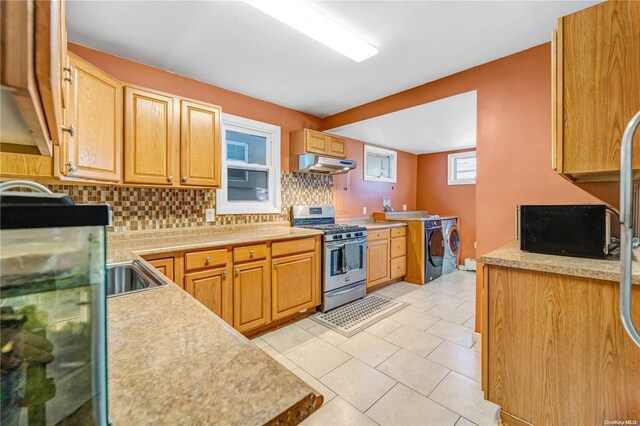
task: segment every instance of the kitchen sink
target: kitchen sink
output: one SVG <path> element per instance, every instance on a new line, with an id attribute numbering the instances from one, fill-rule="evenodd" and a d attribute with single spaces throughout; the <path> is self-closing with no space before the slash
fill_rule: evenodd
<path id="1" fill-rule="evenodd" d="M 133 261 L 115 263 L 107 265 L 107 297 L 110 297 L 129 294 L 142 291 L 163 288 L 167 283 L 156 277 L 146 269 L 142 265 L 140 261 L 135 260 Z"/>

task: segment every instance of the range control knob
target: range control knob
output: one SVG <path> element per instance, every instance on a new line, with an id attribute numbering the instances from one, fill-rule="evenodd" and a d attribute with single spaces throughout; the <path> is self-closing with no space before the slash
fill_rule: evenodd
<path id="1" fill-rule="evenodd" d="M 336 239 L 339 237 L 337 235 L 332 235 L 334 236 L 331 238 Z"/>
<path id="2" fill-rule="evenodd" d="M 346 238 L 351 238 L 351 234 L 346 234 Z"/>

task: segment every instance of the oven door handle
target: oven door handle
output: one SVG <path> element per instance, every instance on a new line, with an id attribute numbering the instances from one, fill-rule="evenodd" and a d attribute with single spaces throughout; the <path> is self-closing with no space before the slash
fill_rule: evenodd
<path id="1" fill-rule="evenodd" d="M 337 248 L 341 248 L 345 246 L 345 243 L 341 242 L 342 243 L 334 242 L 327 242 L 326 244 L 326 248 L 332 249 Z M 367 238 L 364 238 L 356 240 L 356 242 L 360 245 L 366 244 Z"/>
<path id="2" fill-rule="evenodd" d="M 349 286 L 344 290 L 337 292 L 324 293 L 326 294 L 331 297 L 332 297 L 344 294 L 350 292 L 359 287 L 363 285 L 363 283 L 356 283 L 354 284 Z"/>

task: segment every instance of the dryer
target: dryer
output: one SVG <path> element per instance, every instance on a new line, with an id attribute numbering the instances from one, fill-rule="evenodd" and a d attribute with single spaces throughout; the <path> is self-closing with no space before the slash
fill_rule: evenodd
<path id="1" fill-rule="evenodd" d="M 425 281 L 429 282 L 434 280 L 442 275 L 443 264 L 445 253 L 445 243 L 441 220 L 426 220 L 425 225 Z"/>
<path id="2" fill-rule="evenodd" d="M 461 241 L 459 230 L 457 224 L 457 218 L 442 219 L 442 227 L 444 236 L 445 250 L 442 270 L 443 274 L 448 274 L 458 269 L 460 247 Z"/>

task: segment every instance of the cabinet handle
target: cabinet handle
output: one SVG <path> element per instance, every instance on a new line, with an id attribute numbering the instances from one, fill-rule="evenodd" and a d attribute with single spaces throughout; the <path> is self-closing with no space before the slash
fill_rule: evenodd
<path id="1" fill-rule="evenodd" d="M 173 180 L 173 176 L 168 176 L 167 179 L 168 182 L 172 182 Z"/>
<path id="2" fill-rule="evenodd" d="M 255 253 L 254 250 L 250 250 L 249 255 L 250 253 L 250 257 L 253 257 Z"/>
<path id="3" fill-rule="evenodd" d="M 228 272 L 226 271 L 224 271 L 222 275 L 224 276 L 222 277 L 227 277 L 228 276 Z"/>
<path id="4" fill-rule="evenodd" d="M 238 267 L 235 271 L 236 275 L 239 275 L 240 271 L 240 270 Z"/>
<path id="5" fill-rule="evenodd" d="M 69 127 L 61 126 L 61 128 L 63 132 L 68 132 L 72 138 L 73 136 L 74 138 L 76 130 L 74 126 L 72 125 Z"/>
<path id="6" fill-rule="evenodd" d="M 277 262 L 274 262 L 273 265 L 274 268 L 277 268 L 278 264 Z"/>
<path id="7" fill-rule="evenodd" d="M 209 256 L 208 255 L 205 259 L 205 264 L 208 265 L 209 265 L 211 261 L 211 257 Z"/>
<path id="8" fill-rule="evenodd" d="M 187 176 L 183 176 L 181 180 L 182 180 L 183 183 L 186 183 L 188 179 Z"/>
<path id="9" fill-rule="evenodd" d="M 65 163 L 65 166 L 67 166 L 69 170 L 70 173 L 74 173 L 77 172 L 77 166 L 71 161 L 67 162 L 69 163 Z"/>

